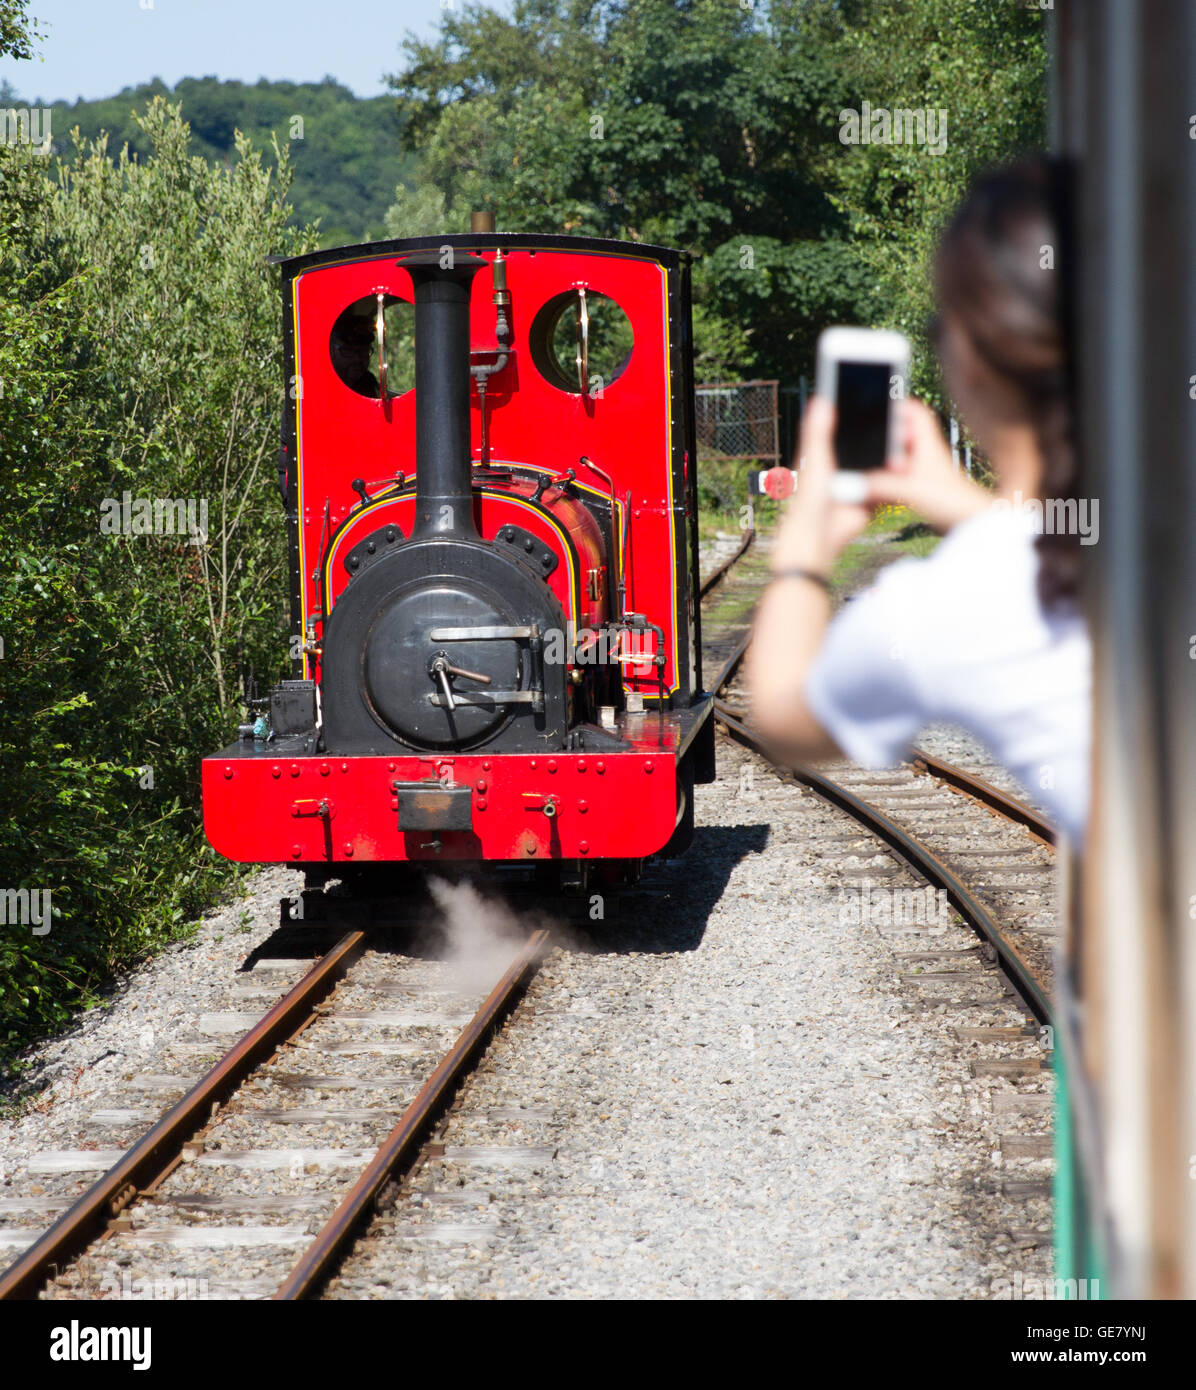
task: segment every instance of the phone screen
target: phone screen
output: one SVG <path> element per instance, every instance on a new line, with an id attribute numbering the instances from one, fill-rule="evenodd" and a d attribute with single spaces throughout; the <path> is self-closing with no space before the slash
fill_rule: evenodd
<path id="1" fill-rule="evenodd" d="M 836 402 L 837 419 L 834 443 L 838 467 L 843 470 L 867 470 L 883 468 L 885 461 L 889 408 L 889 386 L 893 368 L 887 363 L 841 360 L 838 364 Z"/>

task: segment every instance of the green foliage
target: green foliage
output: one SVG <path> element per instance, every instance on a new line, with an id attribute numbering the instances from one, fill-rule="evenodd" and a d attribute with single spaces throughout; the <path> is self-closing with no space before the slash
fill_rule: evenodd
<path id="1" fill-rule="evenodd" d="M 436 43 L 409 43 L 407 67 L 393 78 L 407 144 L 420 153 L 420 194 L 459 221 L 468 207 L 491 207 L 504 230 L 564 231 L 683 246 L 700 256 L 695 276 L 695 337 L 699 376 L 795 376 L 807 368 L 810 346 L 825 321 L 863 316 L 871 281 L 842 237 L 847 224 L 826 196 L 820 173 L 836 137 L 835 114 L 848 90 L 836 46 L 843 26 L 833 7 L 776 2 L 769 14 L 718 0 L 517 0 L 510 20 L 475 6 L 447 16 Z"/>
<path id="2" fill-rule="evenodd" d="M 394 200 L 386 212 L 384 223 L 386 238 L 403 239 L 443 233 L 455 224 L 465 227 L 469 225 L 467 219 L 454 215 L 447 210 L 444 194 L 432 185 L 425 185 L 412 190 L 400 184 L 395 190 Z"/>
<path id="3" fill-rule="evenodd" d="M 292 224 L 300 227 L 320 220 L 321 245 L 354 243 L 383 236 L 385 216 L 395 185 L 409 177 L 413 160 L 400 154 L 394 103 L 385 97 L 361 99 L 329 77 L 318 84 L 260 80 L 255 85 L 206 77 L 183 79 L 172 90 L 158 79 L 98 101 L 55 102 L 51 107 L 56 152 L 71 158 L 73 147 L 69 135 L 76 126 L 88 141 L 107 131 L 113 152 L 128 144 L 131 152 L 144 159 L 153 146 L 137 115 L 157 97 L 179 103 L 191 129 L 191 151 L 216 165 L 237 159 L 236 131 L 245 134 L 256 148 L 270 148 L 272 141 L 290 145 Z"/>
<path id="4" fill-rule="evenodd" d="M 27 14 L 27 0 L 0 0 L 0 56 L 7 56 L 22 60 L 32 58 L 36 41 L 39 36 L 35 20 L 30 20 Z"/>
<path id="5" fill-rule="evenodd" d="M 832 203 L 848 220 L 854 244 L 875 278 L 884 322 L 909 334 L 915 345 L 913 383 L 915 390 L 941 403 L 936 365 L 924 329 L 933 308 L 931 266 L 936 242 L 972 178 L 984 169 L 1045 145 L 1045 26 L 1043 13 L 1016 5 L 978 5 L 969 0 L 894 0 L 890 3 L 863 6 L 845 36 L 844 68 L 851 78 L 852 96 L 845 106 L 858 110 L 866 98 L 873 108 L 936 108 L 947 113 L 947 149 L 937 156 L 913 144 L 839 144 L 825 166 Z"/>
<path id="6" fill-rule="evenodd" d="M 733 517 L 744 504 L 744 477 L 746 465 L 740 460 L 732 461 L 711 459 L 703 460 L 698 470 L 698 499 L 700 511 L 704 514 L 725 518 Z"/>
<path id="7" fill-rule="evenodd" d="M 436 41 L 407 43 L 405 66 L 389 80 L 398 97 L 403 146 L 420 157 L 415 186 L 392 209 L 391 226 L 431 232 L 463 224 L 470 207 L 490 207 L 503 230 L 574 232 L 679 245 L 696 253 L 695 332 L 699 377 L 775 377 L 791 382 L 812 371 L 816 335 L 831 322 L 898 325 L 918 337 L 929 301 L 928 258 L 936 233 L 975 169 L 1042 141 L 1045 105 L 1042 18 L 1011 5 L 978 5 L 969 0 L 781 0 L 744 6 L 725 0 L 516 0 L 509 18 L 475 5 L 447 13 Z M 947 106 L 952 135 L 942 158 L 910 146 L 843 146 L 838 113 L 866 99 L 881 107 Z M 919 385 L 934 385 L 923 355 Z"/>
<path id="8" fill-rule="evenodd" d="M 514 230 L 566 230 L 652 241 L 664 236 L 693 249 L 712 249 L 734 228 L 763 235 L 813 235 L 834 215 L 812 177 L 811 148 L 834 137 L 832 124 L 810 120 L 837 95 L 838 77 L 810 31 L 808 47 L 787 46 L 748 9 L 718 0 L 644 0 L 631 4 L 574 0 L 518 0 L 510 20 L 474 6 L 446 17 L 440 38 L 432 44 L 410 43 L 406 70 L 392 78 L 404 124 L 404 142 L 421 151 L 421 177 L 438 188 L 451 206 L 495 206 L 501 226 Z M 799 122 L 806 139 L 792 138 Z"/>
<path id="9" fill-rule="evenodd" d="M 875 290 L 875 280 L 852 244 L 835 238 L 786 242 L 769 236 L 723 243 L 702 261 L 695 292 L 704 298 L 706 311 L 718 322 L 737 326 L 742 336 L 732 376 L 793 379 L 795 363 L 808 373 L 812 371 L 817 335 L 828 323 L 869 322 L 883 309 Z M 700 354 L 704 344 L 695 321 L 695 338 Z"/>
<path id="10" fill-rule="evenodd" d="M 6 486 L 0 494 L 0 638 L 0 797 L 13 811 L 0 830 L 0 888 L 51 889 L 54 917 L 48 935 L 11 922 L 0 928 L 0 1048 L 57 1023 L 114 968 L 201 909 L 224 872 L 203 844 L 199 826 L 198 759 L 228 739 L 249 668 L 265 675 L 285 667 L 284 530 L 274 465 L 280 378 L 278 286 L 265 256 L 308 248 L 313 238 L 288 229 L 287 156 L 276 149 L 271 168 L 239 137 L 234 162 L 216 167 L 194 154 L 178 111 L 158 99 L 139 120 L 149 156 L 108 158 L 106 141 L 81 142 L 51 183 L 26 146 L 0 150 L 0 443 Z M 103 534 L 100 517 L 125 495 L 190 501 L 208 536 Z"/>

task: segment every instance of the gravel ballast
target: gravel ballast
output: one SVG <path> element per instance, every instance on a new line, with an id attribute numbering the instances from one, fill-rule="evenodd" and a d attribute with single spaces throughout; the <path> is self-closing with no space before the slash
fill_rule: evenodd
<path id="1" fill-rule="evenodd" d="M 459 1099 L 439 1142 L 331 1286 L 335 1298 L 457 1297 L 998 1298 L 1016 1274 L 1037 1279 L 1049 1274 L 1049 1163 L 1002 1142 L 1013 1131 L 1031 1132 L 1017 1098 L 1051 1094 L 1038 1040 L 1017 1002 L 996 984 L 960 985 L 941 997 L 909 980 L 899 955 L 925 948 L 975 963 L 975 937 L 951 918 L 915 934 L 851 920 L 860 880 L 917 886 L 851 819 L 771 773 L 759 759 L 720 739 L 720 780 L 696 791 L 697 836 L 686 858 L 653 867 L 639 892 L 594 907 L 605 916 L 558 947 Z M 0 1122 L 0 1237 L 7 1257 L 55 1215 L 34 1215 L 30 1201 L 74 1198 L 97 1174 L 35 1172 L 45 1151 L 119 1148 L 139 1131 L 95 1124 L 96 1113 L 163 1104 L 138 1086 L 140 1077 L 196 1076 L 234 1039 L 214 1040 L 199 1027 L 205 1015 L 264 1008 L 271 1000 L 247 999 L 242 964 L 277 927 L 279 898 L 299 892 L 299 875 L 271 868 L 250 880 L 248 895 L 201 922 L 194 936 L 132 973 L 66 1036 L 30 1051 L 27 1080 L 43 1087 L 34 1104 Z M 929 749 L 970 767 L 988 763 L 970 739 L 949 729 L 924 740 Z M 1024 1073 L 977 1070 L 976 1061 L 1024 1058 Z M 1000 1028 L 1017 1036 L 1002 1046 L 960 1032 Z M 275 996 L 298 977 L 277 972 Z M 203 1268 L 202 1258 L 188 1253 L 184 1274 Z M 703 570 L 723 556 L 710 546 Z"/>
<path id="2" fill-rule="evenodd" d="M 1000 1191 L 1002 1165 L 989 1097 L 1010 1082 L 972 1077 L 969 1053 L 951 1032 L 959 1011 L 910 1011 L 895 978 L 893 938 L 873 927 L 846 924 L 837 872 L 850 822 L 729 748 L 719 783 L 698 790 L 699 831 L 690 855 L 652 876 L 653 893 L 628 900 L 621 921 L 594 935 L 593 949 L 556 952 L 465 1093 L 443 1134 L 444 1154 L 429 1162 L 333 1286 L 339 1297 L 991 1297 L 1015 1269 L 1043 1275 L 1050 1262 L 1044 1250 L 1018 1251 L 1006 1229 L 1017 1216 Z M 1017 1027 L 1024 1015 L 1009 1003 L 965 1011 L 968 1022 Z M 958 926 L 935 933 L 933 947 L 975 948 L 973 934 Z"/>

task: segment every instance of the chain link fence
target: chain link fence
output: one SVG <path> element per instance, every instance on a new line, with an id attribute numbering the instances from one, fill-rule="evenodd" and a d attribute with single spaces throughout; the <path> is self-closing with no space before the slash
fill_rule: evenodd
<path id="1" fill-rule="evenodd" d="M 710 383 L 696 386 L 696 409 L 698 452 L 699 460 L 757 460 L 763 463 L 777 463 L 780 458 L 778 434 L 778 382 L 762 380 L 736 383 Z"/>

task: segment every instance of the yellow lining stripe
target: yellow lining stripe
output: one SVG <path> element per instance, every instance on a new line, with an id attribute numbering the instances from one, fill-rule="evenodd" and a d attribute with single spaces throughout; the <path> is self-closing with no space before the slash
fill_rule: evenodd
<path id="1" fill-rule="evenodd" d="M 569 582 L 569 590 L 575 615 L 580 607 L 580 592 L 579 579 L 567 533 L 561 524 L 549 514 L 530 504 L 527 499 L 487 489 L 478 489 L 480 496 L 516 503 L 546 523 L 562 541 L 561 548 L 566 562 Z M 334 561 L 341 552 L 348 533 L 360 520 L 379 508 L 391 505 L 406 498 L 414 499 L 414 495 L 409 493 L 393 495 L 373 501 L 369 505 L 353 514 L 342 527 L 330 549 L 323 573 L 323 586 L 326 593 L 330 592 L 330 576 Z"/>

